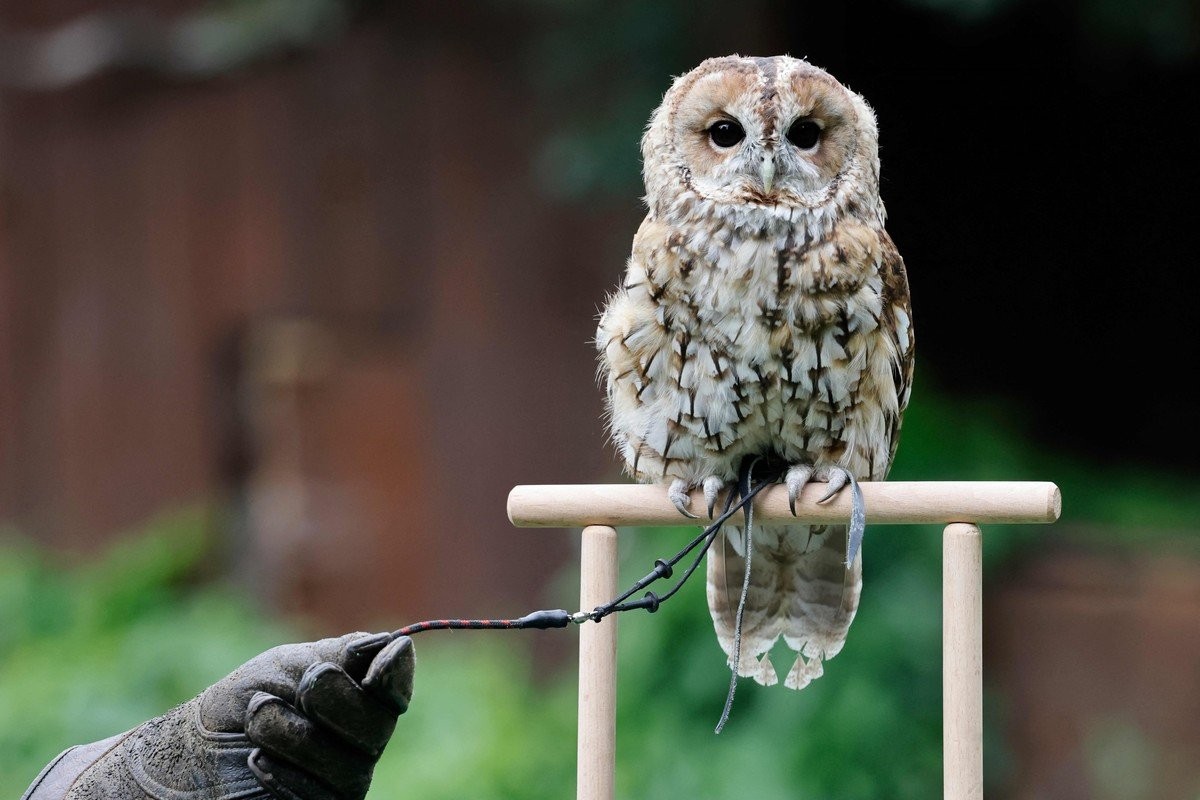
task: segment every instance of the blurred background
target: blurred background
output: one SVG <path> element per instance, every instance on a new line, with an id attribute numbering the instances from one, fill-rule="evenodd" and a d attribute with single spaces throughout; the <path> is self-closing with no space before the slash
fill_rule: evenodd
<path id="1" fill-rule="evenodd" d="M 590 340 L 604 295 L 618 282 L 642 209 L 638 137 L 670 81 L 710 55 L 788 53 L 810 59 L 865 96 L 879 114 L 887 224 L 908 265 L 918 337 L 917 375 L 893 479 L 1055 480 L 1064 492 L 1063 520 L 1052 527 L 986 529 L 985 670 L 988 797 L 1197 800 L 1200 793 L 1200 432 L 1192 374 L 1200 362 L 1194 237 L 1200 9 L 1193 0 L 877 0 L 855 3 L 517 0 L 465 3 L 328 0 L 29 0 L 0 2 L 0 791 L 15 797 L 61 748 L 121 731 L 190 697 L 250 656 L 274 644 L 443 616 L 506 616 L 577 603 L 575 532 L 512 530 L 503 510 L 513 484 L 623 481 L 604 438 Z M 928 798 L 940 795 L 940 529 L 876 527 L 867 533 L 863 604 L 843 654 L 802 694 L 743 684 L 724 734 L 713 736 L 728 677 L 697 582 L 657 615 L 622 618 L 617 786 L 622 797 Z M 430 633 L 418 641 L 417 697 L 379 768 L 371 798 L 564 798 L 574 781 L 574 633 Z M 623 536 L 629 579 L 693 533 L 686 528 Z"/>

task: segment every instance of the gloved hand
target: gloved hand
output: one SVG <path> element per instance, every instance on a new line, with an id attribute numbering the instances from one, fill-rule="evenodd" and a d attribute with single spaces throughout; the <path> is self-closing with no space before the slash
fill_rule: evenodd
<path id="1" fill-rule="evenodd" d="M 374 766 L 411 697 L 414 662 L 411 641 L 406 636 L 390 642 L 387 634 L 356 633 L 333 639 L 276 647 L 254 658 L 192 700 L 124 734 L 65 752 L 42 773 L 27 793 L 26 800 L 246 800 L 273 796 L 285 800 L 361 800 L 368 790 Z"/>

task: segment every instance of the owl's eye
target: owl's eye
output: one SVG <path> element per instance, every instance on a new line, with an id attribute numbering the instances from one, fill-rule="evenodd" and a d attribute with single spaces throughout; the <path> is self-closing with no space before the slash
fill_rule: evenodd
<path id="1" fill-rule="evenodd" d="M 709 137 L 715 146 L 722 148 L 732 147 L 745 138 L 745 131 L 737 122 L 722 119 L 712 124 L 708 130 Z"/>
<path id="2" fill-rule="evenodd" d="M 818 143 L 822 131 L 820 126 L 814 121 L 810 119 L 799 119 L 788 130 L 786 137 L 793 145 L 803 150 L 811 149 Z"/>

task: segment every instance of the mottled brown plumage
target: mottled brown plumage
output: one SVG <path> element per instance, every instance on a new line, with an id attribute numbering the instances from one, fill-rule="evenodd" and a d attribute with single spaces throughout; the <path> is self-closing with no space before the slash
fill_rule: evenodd
<path id="1" fill-rule="evenodd" d="M 793 495 L 809 480 L 884 479 L 891 465 L 912 376 L 913 340 L 905 266 L 884 227 L 885 213 L 878 191 L 879 168 L 875 116 L 865 101 L 823 71 L 799 59 L 730 57 L 708 60 L 676 80 L 651 118 L 642 146 L 649 213 L 636 235 L 622 286 L 609 297 L 596 336 L 612 440 L 630 475 L 640 482 L 666 482 L 677 505 L 697 485 L 710 497 L 734 478 L 745 456 L 771 455 L 792 464 L 786 479 Z M 857 607 L 861 581 L 861 556 L 848 561 L 844 526 L 756 526 L 740 663 L 730 665 L 765 684 L 778 681 L 767 653 L 780 636 L 799 654 L 784 683 L 804 687 L 841 648 Z M 733 528 L 710 552 L 708 599 L 719 641 L 732 661 L 735 614 L 744 570 L 742 531 Z"/>

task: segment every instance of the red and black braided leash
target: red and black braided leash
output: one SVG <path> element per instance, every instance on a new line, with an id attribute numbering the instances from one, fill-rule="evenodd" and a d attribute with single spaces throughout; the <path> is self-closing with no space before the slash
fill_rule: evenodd
<path id="1" fill-rule="evenodd" d="M 391 634 L 393 638 L 408 636 L 429 630 L 484 629 L 544 629 L 568 627 L 572 620 L 572 615 L 564 610 L 541 610 L 516 619 L 444 619 L 423 621 L 400 628 Z"/>

